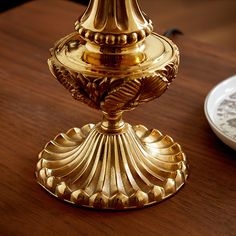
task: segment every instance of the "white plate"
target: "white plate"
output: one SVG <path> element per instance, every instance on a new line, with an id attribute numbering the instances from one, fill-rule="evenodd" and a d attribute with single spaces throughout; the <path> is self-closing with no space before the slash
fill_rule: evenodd
<path id="1" fill-rule="evenodd" d="M 236 75 L 235 75 L 223 81 L 213 88 L 209 93 L 205 100 L 204 109 L 206 117 L 212 129 L 217 136 L 226 144 L 235 150 L 236 150 Z"/>

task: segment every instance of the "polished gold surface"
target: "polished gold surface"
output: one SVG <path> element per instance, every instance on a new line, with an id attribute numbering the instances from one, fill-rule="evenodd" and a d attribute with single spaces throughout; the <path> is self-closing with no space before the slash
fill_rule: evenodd
<path id="1" fill-rule="evenodd" d="M 150 101 L 162 95 L 176 76 L 179 62 L 179 51 L 175 44 L 165 37 L 152 33 L 152 25 L 150 20 L 143 14 L 135 0 L 118 1 L 104 0 L 92 0 L 84 14 L 76 23 L 76 31 L 58 41 L 51 51 L 51 57 L 48 61 L 50 70 L 56 79 L 72 94 L 73 98 L 86 104 L 91 107 L 102 111 L 103 115 L 102 122 L 96 125 L 85 125 L 82 129 L 75 128 L 70 130 L 65 134 L 61 134 L 47 144 L 39 156 L 36 173 L 39 184 L 54 195 L 66 201 L 83 206 L 106 209 L 125 209 L 146 206 L 160 201 L 172 195 L 184 184 L 188 174 L 185 156 L 179 145 L 168 136 L 164 136 L 157 130 L 148 130 L 143 125 L 133 127 L 122 120 L 122 112 L 133 109 L 140 104 Z"/>

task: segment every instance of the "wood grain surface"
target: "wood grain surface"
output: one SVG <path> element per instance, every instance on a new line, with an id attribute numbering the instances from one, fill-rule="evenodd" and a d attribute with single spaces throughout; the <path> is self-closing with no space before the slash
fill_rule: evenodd
<path id="1" fill-rule="evenodd" d="M 235 12 L 236 6 L 236 1 L 234 0 L 161 0 L 156 1 L 150 0 L 139 0 L 140 3 L 144 10 L 151 18 L 155 18 L 157 23 L 164 29 L 177 28 L 181 30 L 186 36 L 191 37 L 200 41 L 210 43 L 221 48 L 227 48 L 236 51 L 236 45 L 235 41 L 236 33 L 236 16 Z M 159 28 L 158 26 L 153 29 Z"/>
<path id="2" fill-rule="evenodd" d="M 138 235 L 230 235 L 234 236 L 236 231 L 236 153 L 225 145 L 214 135 L 209 126 L 204 115 L 203 108 L 204 99 L 211 88 L 219 82 L 236 73 L 236 57 L 231 53 L 181 36 L 173 40 L 179 45 L 181 53 L 181 62 L 179 75 L 168 91 L 159 99 L 144 105 L 133 111 L 125 114 L 126 120 L 133 124 L 144 124 L 150 128 L 157 128 L 161 131 L 170 135 L 183 146 L 190 164 L 190 176 L 186 185 L 173 197 L 157 205 L 143 209 L 119 212 L 107 212 L 84 209 L 63 202 L 51 196 L 36 183 L 34 172 L 38 154 L 48 140 L 54 137 L 57 133 L 66 131 L 72 127 L 80 127 L 87 123 L 98 122 L 101 116 L 99 112 L 91 109 L 73 100 L 70 95 L 50 74 L 46 62 L 49 55 L 48 50 L 56 40 L 73 31 L 73 23 L 85 8 L 74 3 L 65 1 L 34 1 L 4 13 L 0 17 L 0 42 L 1 48 L 0 61 L 0 178 L 1 183 L 0 202 L 0 235 Z M 157 25 L 157 20 L 154 16 L 153 21 Z"/>

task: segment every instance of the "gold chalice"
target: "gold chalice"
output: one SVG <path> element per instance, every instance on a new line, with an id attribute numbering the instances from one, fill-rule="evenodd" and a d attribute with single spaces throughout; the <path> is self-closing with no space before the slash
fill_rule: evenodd
<path id="1" fill-rule="evenodd" d="M 81 18 L 75 24 L 75 32 L 59 40 L 51 51 L 51 57 L 48 61 L 50 70 L 54 76 L 72 94 L 73 98 L 86 104 L 91 107 L 102 111 L 103 115 L 102 121 L 96 125 L 88 124 L 80 128 L 73 128 L 66 132 L 58 135 L 48 143 L 39 155 L 36 173 L 38 183 L 53 195 L 68 202 L 92 208 L 112 209 L 116 210 L 143 207 L 160 201 L 174 194 L 185 182 L 188 175 L 188 170 L 185 155 L 182 151 L 180 145 L 174 142 L 172 138 L 155 129 L 149 130 L 143 125 L 132 126 L 122 120 L 122 113 L 133 109 L 140 104 L 153 100 L 163 94 L 176 76 L 179 62 L 179 50 L 169 39 L 151 32 L 153 29 L 151 20 L 141 11 L 136 0 L 91 0 L 87 9 Z"/>

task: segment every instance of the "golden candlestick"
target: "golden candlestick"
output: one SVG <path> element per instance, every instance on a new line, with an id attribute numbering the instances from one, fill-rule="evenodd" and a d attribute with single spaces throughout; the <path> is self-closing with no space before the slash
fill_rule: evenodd
<path id="1" fill-rule="evenodd" d="M 56 79 L 66 87 L 75 99 L 84 103 L 93 108 L 101 110 L 103 114 L 102 122 L 95 125 L 88 124 L 81 128 L 72 128 L 68 132 L 58 135 L 48 143 L 39 155 L 36 173 L 38 183 L 52 194 L 59 198 L 72 203 L 87 207 L 107 209 L 126 209 L 146 206 L 160 201 L 174 194 L 185 182 L 188 175 L 188 170 L 185 156 L 179 144 L 175 143 L 171 137 L 162 134 L 156 129 L 149 130 L 142 125 L 132 126 L 122 120 L 122 112 L 133 109 L 140 104 L 150 101 L 160 96 L 165 91 L 176 76 L 179 60 L 179 51 L 175 44 L 168 39 L 152 32 L 153 28 L 151 20 L 141 11 L 136 0 L 91 0 L 87 9 L 83 15 L 75 24 L 75 32 L 59 40 L 51 51 L 51 57 L 48 61 L 50 70 Z"/>

